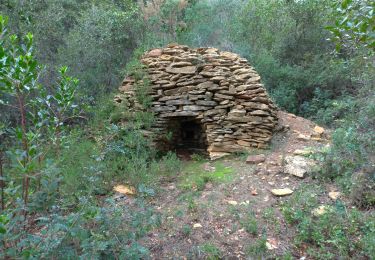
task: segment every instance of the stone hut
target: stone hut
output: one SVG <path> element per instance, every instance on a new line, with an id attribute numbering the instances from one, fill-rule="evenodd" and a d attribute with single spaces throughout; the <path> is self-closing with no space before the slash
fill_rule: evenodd
<path id="1" fill-rule="evenodd" d="M 161 149 L 175 149 L 184 148 L 206 150 L 212 158 L 253 148 L 265 148 L 272 137 L 272 133 L 277 123 L 277 109 L 260 82 L 260 77 L 247 61 L 236 54 L 212 48 L 203 48 L 193 49 L 183 45 L 171 44 L 165 48 L 152 50 L 144 54 L 141 60 L 147 74 L 152 101 L 150 109 L 154 114 L 156 119 L 152 131 L 156 145 Z M 135 92 L 135 87 L 138 83 L 134 76 L 127 76 L 119 89 L 120 93 L 114 100 L 119 103 L 125 102 L 130 112 L 144 109 L 137 100 Z"/>

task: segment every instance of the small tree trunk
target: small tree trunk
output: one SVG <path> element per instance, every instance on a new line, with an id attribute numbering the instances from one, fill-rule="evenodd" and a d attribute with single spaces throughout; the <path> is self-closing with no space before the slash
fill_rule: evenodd
<path id="1" fill-rule="evenodd" d="M 20 91 L 17 91 L 17 96 L 19 108 L 21 116 L 21 121 L 22 137 L 22 141 L 23 149 L 26 153 L 25 162 L 24 161 L 24 166 L 26 165 L 29 159 L 29 152 L 28 141 L 26 136 L 27 132 L 27 131 L 26 110 L 24 102 L 24 97 Z"/>
<path id="2" fill-rule="evenodd" d="M 37 179 L 37 188 L 39 192 L 41 188 L 41 176 L 39 172 Z M 39 169 L 41 169 L 42 161 L 42 156 L 40 156 L 39 155 L 38 160 Z"/>
<path id="3" fill-rule="evenodd" d="M 19 88 L 19 86 L 17 86 L 17 96 L 18 104 L 21 116 L 22 141 L 23 150 L 24 150 L 26 155 L 24 159 L 23 165 L 26 169 L 26 167 L 29 162 L 29 146 L 27 138 L 27 129 L 26 110 L 24 100 L 24 96 L 21 92 Z M 26 172 L 25 174 L 23 180 L 23 198 L 25 206 L 25 210 L 24 212 L 26 218 L 27 211 L 26 209 L 27 205 L 29 185 L 29 178 Z"/>
<path id="4" fill-rule="evenodd" d="M 56 141 L 56 151 L 58 156 L 60 155 L 61 137 L 61 132 L 60 125 L 62 121 L 63 123 L 62 118 L 60 113 L 61 112 L 57 110 L 56 113 L 57 119 L 57 123 L 58 123 L 56 127 L 55 135 Z"/>
<path id="5" fill-rule="evenodd" d="M 59 157 L 60 154 L 60 147 L 61 143 L 60 138 L 60 129 L 58 125 L 56 128 L 55 136 L 56 140 L 56 152 Z"/>
<path id="6" fill-rule="evenodd" d="M 28 199 L 29 185 L 30 178 L 27 176 L 25 176 L 25 194 L 24 199 L 25 209 L 28 203 Z M 25 218 L 26 218 L 27 212 L 26 208 L 24 214 L 25 214 Z"/>
<path id="7" fill-rule="evenodd" d="M 1 181 L 0 179 L 1 196 L 1 208 L 3 212 L 5 209 L 5 203 L 4 192 L 5 184 L 3 172 L 3 164 L 2 157 L 2 153 L 0 150 L 0 175 Z"/>

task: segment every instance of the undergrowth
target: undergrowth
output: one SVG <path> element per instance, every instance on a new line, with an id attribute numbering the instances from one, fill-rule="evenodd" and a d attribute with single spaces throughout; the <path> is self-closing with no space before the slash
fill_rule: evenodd
<path id="1" fill-rule="evenodd" d="M 181 176 L 181 180 L 179 184 L 182 189 L 189 190 L 196 190 L 200 191 L 204 189 L 207 182 L 217 183 L 230 181 L 233 177 L 234 172 L 232 168 L 224 166 L 221 162 L 212 163 L 212 167 L 208 162 L 197 161 L 199 162 L 190 162 L 185 166 Z M 203 168 L 206 166 L 211 168 L 211 171 Z"/>
<path id="2" fill-rule="evenodd" d="M 113 115 L 125 108 L 116 106 L 107 98 L 107 102 L 99 101 L 100 107 L 94 105 L 86 112 L 93 117 L 84 129 L 79 126 L 62 128 L 65 132 L 58 131 L 59 143 L 32 143 L 36 137 L 41 138 L 41 130 L 38 136 L 26 136 L 32 141 L 24 140 L 34 145 L 25 148 L 35 160 L 29 160 L 24 164 L 28 167 L 21 179 L 8 175 L 20 168 L 14 167 L 17 157 L 10 157 L 1 168 L 6 174 L 6 178 L 1 177 L 1 184 L 6 183 L 2 188 L 2 210 L 0 214 L 0 258 L 55 259 L 65 258 L 70 259 L 82 258 L 87 259 L 146 259 L 150 253 L 139 242 L 147 233 L 161 224 L 160 217 L 146 199 L 155 195 L 159 176 L 172 176 L 179 172 L 181 163 L 175 154 L 158 155 L 152 146 L 150 138 L 145 138 L 142 131 L 150 128 L 153 121 L 153 115 L 147 111 L 128 114 L 125 122 Z M 137 193 L 137 198 L 121 197 L 119 202 L 112 189 L 117 184 L 124 184 L 134 187 Z M 138 96 L 138 102 L 147 108 L 150 99 L 147 94 Z M 126 200 L 134 200 L 133 204 L 129 205 Z M 147 87 L 145 78 L 142 90 Z M 21 151 L 16 155 L 23 156 Z M 139 77 L 146 77 L 142 73 Z"/>
<path id="3" fill-rule="evenodd" d="M 313 212 L 321 205 L 319 201 L 319 196 L 325 196 L 321 187 L 314 185 L 308 185 L 301 188 L 291 196 L 289 200 L 283 203 L 281 208 L 284 217 L 288 224 L 296 227 L 296 235 L 293 242 L 296 248 L 307 248 L 305 253 L 310 257 L 320 259 L 336 259 L 337 257 L 355 259 L 370 257 L 375 256 L 375 249 L 374 245 L 375 237 L 375 217 L 373 212 L 362 212 L 340 200 L 324 205 L 324 210 L 320 215 Z"/>
<path id="4" fill-rule="evenodd" d="M 367 84 L 361 92 L 357 100 L 353 102 L 351 109 L 343 119 L 338 128 L 333 133 L 331 147 L 322 159 L 324 163 L 320 177 L 323 181 L 335 181 L 347 195 L 349 195 L 353 203 L 357 206 L 361 208 L 367 209 L 375 207 L 375 161 L 374 157 L 375 145 L 375 103 L 374 86 L 372 84 L 374 80 L 374 76 L 370 76 L 367 80 Z"/>

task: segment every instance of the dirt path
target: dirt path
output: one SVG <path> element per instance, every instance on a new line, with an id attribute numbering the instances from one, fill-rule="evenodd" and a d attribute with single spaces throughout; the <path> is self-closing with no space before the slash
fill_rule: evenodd
<path id="1" fill-rule="evenodd" d="M 288 227 L 280 211 L 284 201 L 288 200 L 288 196 L 282 197 L 273 196 L 270 189 L 281 188 L 289 188 L 295 191 L 302 185 L 313 181 L 311 177 L 299 178 L 284 172 L 284 158 L 307 147 L 320 149 L 327 144 L 326 134 L 317 134 L 318 129 L 313 130 L 315 126 L 311 121 L 279 111 L 280 125 L 280 131 L 274 136 L 270 150 L 258 151 L 253 153 L 263 153 L 266 158 L 264 162 L 257 164 L 246 164 L 246 156 L 241 156 L 226 158 L 213 162 L 185 162 L 183 172 L 176 179 L 164 181 L 158 196 L 152 202 L 163 218 L 160 228 L 154 230 L 142 242 L 150 250 L 152 259 L 192 259 L 203 258 L 216 259 L 220 258 L 231 259 L 242 259 L 251 255 L 255 256 L 261 254 L 266 250 L 268 255 L 282 255 L 292 250 L 291 238 L 294 234 Z"/>

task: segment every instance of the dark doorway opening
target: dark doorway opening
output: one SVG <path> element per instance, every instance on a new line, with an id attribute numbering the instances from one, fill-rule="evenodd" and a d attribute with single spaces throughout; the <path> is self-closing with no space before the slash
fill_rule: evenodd
<path id="1" fill-rule="evenodd" d="M 204 127 L 198 119 L 187 117 L 178 117 L 170 120 L 168 124 L 169 142 L 170 150 L 174 150 L 178 153 L 183 153 L 194 154 L 192 153 L 206 154 L 207 146 L 207 140 L 206 133 Z"/>

